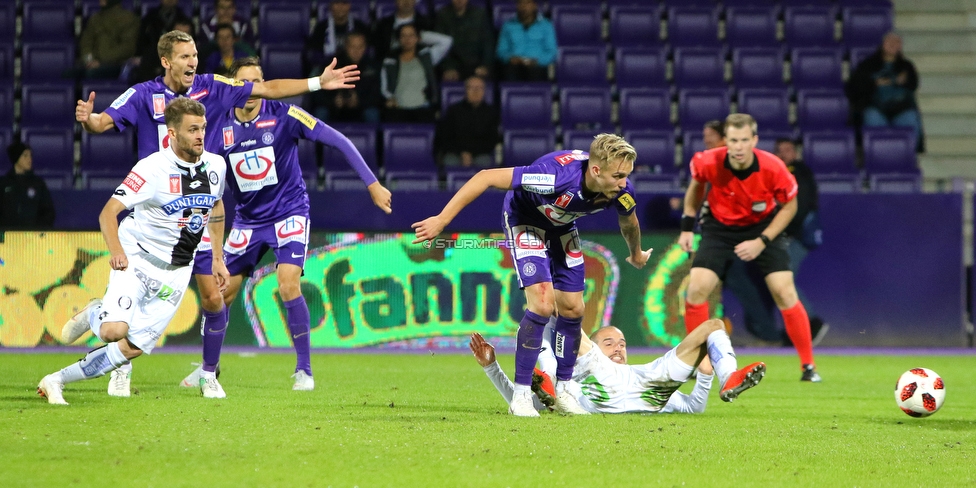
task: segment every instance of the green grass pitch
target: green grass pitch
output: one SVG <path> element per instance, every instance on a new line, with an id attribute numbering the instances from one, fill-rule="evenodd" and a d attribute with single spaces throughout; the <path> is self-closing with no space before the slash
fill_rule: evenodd
<path id="1" fill-rule="evenodd" d="M 49 405 L 34 393 L 39 378 L 80 358 L 80 354 L 51 354 L 0 354 L 0 487 L 39 486 L 232 486 L 395 486 L 541 487 L 545 486 L 976 486 L 976 389 L 973 384 L 976 356 L 818 356 L 818 367 L 825 379 L 821 384 L 801 384 L 795 355 L 741 355 L 739 365 L 763 359 L 769 367 L 764 382 L 729 405 L 718 400 L 716 385 L 703 415 L 597 415 L 571 418 L 549 413 L 538 419 L 515 419 L 474 360 L 467 354 L 314 354 L 315 392 L 290 391 L 294 357 L 288 354 L 224 355 L 221 380 L 229 398 L 217 401 L 203 399 L 198 391 L 176 386 L 199 355 L 163 353 L 135 360 L 132 398 L 115 398 L 105 395 L 106 378 L 69 385 L 64 392 L 70 407 Z M 945 406 L 932 417 L 914 420 L 895 406 L 893 391 L 898 375 L 916 365 L 931 368 L 944 377 L 947 390 Z M 514 358 L 500 354 L 501 365 L 511 375 Z M 631 363 L 650 360 L 653 356 L 633 355 Z"/>

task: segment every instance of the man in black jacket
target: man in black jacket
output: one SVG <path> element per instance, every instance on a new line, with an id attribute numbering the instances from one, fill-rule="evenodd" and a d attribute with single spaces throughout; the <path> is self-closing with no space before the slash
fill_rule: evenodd
<path id="1" fill-rule="evenodd" d="M 494 151 L 499 139 L 498 133 L 499 117 L 497 110 L 485 102 L 485 83 L 481 78 L 472 76 L 465 81 L 465 99 L 449 107 L 441 120 L 436 133 L 436 148 L 443 155 L 442 164 L 446 167 L 474 167 L 481 168 L 494 166 Z"/>
<path id="2" fill-rule="evenodd" d="M 0 230 L 35 230 L 51 229 L 54 223 L 55 211 L 52 199 L 44 180 L 32 172 L 32 155 L 30 147 L 17 140 L 7 147 L 8 156 L 14 167 L 0 179 Z"/>
<path id="3" fill-rule="evenodd" d="M 314 115 L 323 121 L 334 122 L 355 122 L 380 123 L 381 94 L 380 89 L 380 66 L 368 53 L 367 39 L 363 32 L 354 31 L 347 34 L 342 48 L 337 55 L 338 62 L 343 66 L 355 64 L 360 71 L 360 79 L 356 83 L 355 88 L 328 91 L 322 90 L 311 94 Z"/>
<path id="4" fill-rule="evenodd" d="M 396 9 L 393 14 L 379 19 L 374 24 L 374 38 L 372 44 L 377 59 L 383 59 L 390 56 L 391 51 L 399 47 L 398 28 L 406 24 L 414 24 L 419 32 L 433 30 L 433 22 L 431 18 L 422 14 L 416 8 L 417 0 L 396 0 Z"/>
<path id="5" fill-rule="evenodd" d="M 902 53 L 902 41 L 900 36 L 892 32 L 885 36 L 877 52 L 862 61 L 854 70 L 847 83 L 846 90 L 854 116 L 866 127 L 910 127 L 914 130 L 918 146 L 921 147 L 921 121 L 916 102 L 915 93 L 918 87 L 918 74 L 912 62 L 906 59 Z"/>

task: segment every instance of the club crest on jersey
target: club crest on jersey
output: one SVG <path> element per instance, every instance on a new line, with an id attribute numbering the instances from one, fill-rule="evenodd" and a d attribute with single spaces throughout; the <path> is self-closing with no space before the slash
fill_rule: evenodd
<path id="1" fill-rule="evenodd" d="M 269 128 L 270 127 L 274 127 L 276 124 L 276 119 L 268 119 L 270 120 L 265 120 L 255 123 L 255 127 L 259 129 Z"/>
<path id="2" fill-rule="evenodd" d="M 246 251 L 253 231 L 252 229 L 240 229 L 234 228 L 230 233 L 224 247 L 224 251 L 230 254 L 239 255 Z"/>
<path id="3" fill-rule="evenodd" d="M 307 219 L 303 216 L 292 216 L 284 220 L 278 222 L 274 224 L 276 237 L 279 247 L 283 247 L 286 243 L 296 241 L 305 244 L 307 240 Z"/>
<path id="4" fill-rule="evenodd" d="M 217 198 L 209 194 L 195 194 L 183 196 L 163 205 L 161 209 L 169 215 L 188 209 L 208 209 L 212 208 Z"/>
<path id="5" fill-rule="evenodd" d="M 123 185 L 129 188 L 135 192 L 138 192 L 141 187 L 145 184 L 145 179 L 139 175 L 133 172 L 130 172 L 123 181 Z"/>
<path id="6" fill-rule="evenodd" d="M 154 116 L 155 118 L 164 114 L 166 103 L 164 94 L 153 94 L 152 97 Z"/>
<path id="7" fill-rule="evenodd" d="M 267 132 L 262 135 L 262 141 L 265 145 L 269 145 L 273 144 L 274 140 L 274 136 L 272 132 Z"/>
<path id="8" fill-rule="evenodd" d="M 177 175 L 171 174 L 169 177 L 169 192 L 171 193 L 178 194 L 182 193 L 181 190 L 181 179 L 180 175 L 176 174 Z"/>
<path id="9" fill-rule="evenodd" d="M 223 142 L 224 150 L 234 145 L 235 138 L 234 135 L 234 131 L 232 126 L 228 127 L 224 127 L 222 130 L 223 138 Z"/>
<path id="10" fill-rule="evenodd" d="M 572 192 L 565 192 L 556 199 L 554 203 L 555 206 L 561 208 L 565 209 L 572 200 L 574 196 Z"/>
<path id="11" fill-rule="evenodd" d="M 219 182 L 219 178 L 216 172 L 211 171 L 209 172 L 208 173 L 208 179 L 210 183 L 212 186 L 216 186 Z"/>
<path id="12" fill-rule="evenodd" d="M 262 147 L 249 151 L 229 154 L 228 160 L 241 192 L 257 191 L 266 186 L 277 184 L 278 180 L 275 165 L 275 156 L 273 147 Z"/>

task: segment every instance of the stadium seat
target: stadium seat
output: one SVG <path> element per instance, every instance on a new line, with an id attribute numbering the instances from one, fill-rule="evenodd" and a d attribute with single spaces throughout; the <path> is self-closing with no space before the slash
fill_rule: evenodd
<path id="1" fill-rule="evenodd" d="M 270 3 L 263 3 L 259 6 L 258 27 L 258 33 L 262 43 L 289 45 L 296 48 L 300 59 L 301 49 L 310 30 L 310 8 L 308 2 L 302 4 L 280 3 Z M 272 76 L 267 79 L 274 79 Z M 265 59 L 261 60 L 266 63 Z"/>
<path id="2" fill-rule="evenodd" d="M 74 44 L 74 2 L 25 2 L 23 7 L 22 20 L 21 42 L 26 43 L 38 42 L 68 44 Z"/>
<path id="3" fill-rule="evenodd" d="M 695 153 L 706 150 L 702 136 L 702 130 L 700 127 L 698 131 L 692 130 L 685 131 L 682 135 L 682 168 L 686 168 L 691 160 Z"/>
<path id="4" fill-rule="evenodd" d="M 188 16 L 192 18 L 194 15 L 194 0 L 180 0 L 176 3 L 179 9 Z M 145 17 L 148 11 L 151 9 L 159 6 L 160 2 L 156 0 L 149 1 L 143 0 L 140 4 L 138 15 L 141 17 Z"/>
<path id="5" fill-rule="evenodd" d="M 777 131 L 765 129 L 763 125 L 759 125 L 758 132 L 759 137 L 756 148 L 775 154 L 776 150 L 775 146 L 778 139 L 789 139 L 795 141 L 795 135 L 793 130 L 783 131 Z"/>
<path id="6" fill-rule="evenodd" d="M 847 96 L 840 90 L 810 90 L 808 91 L 798 91 L 797 96 L 797 125 L 801 132 L 829 130 L 841 130 L 846 128 L 849 116 L 849 106 Z"/>
<path id="7" fill-rule="evenodd" d="M 445 174 L 446 191 L 455 192 L 480 170 L 476 169 L 459 167 L 450 167 L 444 168 Z"/>
<path id="8" fill-rule="evenodd" d="M 381 129 L 383 140 L 383 170 L 387 183 L 393 188 L 404 190 L 430 190 L 437 188 L 437 169 L 433 154 L 434 148 L 433 144 L 435 132 L 433 124 L 386 124 Z"/>
<path id="9" fill-rule="evenodd" d="M 24 127 L 21 132 L 21 140 L 32 148 L 34 172 L 43 177 L 62 178 L 70 178 L 75 174 L 74 163 L 74 144 L 72 128 L 36 128 Z"/>
<path id="10" fill-rule="evenodd" d="M 368 25 L 372 24 L 369 2 L 350 2 L 350 15 Z M 330 2 L 319 2 L 317 6 L 317 18 L 319 22 L 326 19 L 329 13 Z M 473 4 L 476 2 L 469 2 L 469 4 Z"/>
<path id="11" fill-rule="evenodd" d="M 780 0 L 723 0 L 723 5 L 726 9 L 731 8 L 752 8 L 763 7 L 778 10 L 780 9 Z"/>
<path id="12" fill-rule="evenodd" d="M 678 89 L 689 88 L 712 88 L 725 87 L 725 54 L 723 49 L 713 48 L 680 47 L 674 49 L 674 83 Z"/>
<path id="13" fill-rule="evenodd" d="M 93 135 L 82 130 L 81 147 L 81 158 L 80 169 L 89 189 L 112 189 L 118 186 L 124 177 L 138 161 L 133 140 L 134 133 L 130 131 L 123 132 L 107 131 L 103 134 Z"/>
<path id="14" fill-rule="evenodd" d="M 11 164 L 8 157 L 6 149 L 13 141 L 13 131 L 11 125 L 0 124 L 0 148 L 4 148 L 0 153 L 0 168 L 10 168 Z"/>
<path id="15" fill-rule="evenodd" d="M 74 110 L 76 103 L 73 85 L 59 84 L 29 85 L 25 84 L 22 88 L 22 104 L 21 121 L 22 127 L 41 128 L 73 128 L 75 122 L 74 117 Z"/>
<path id="16" fill-rule="evenodd" d="M 842 50 L 838 48 L 798 48 L 792 50 L 792 84 L 796 90 L 813 89 L 838 89 L 842 87 Z"/>
<path id="17" fill-rule="evenodd" d="M 879 49 L 876 45 L 875 47 L 865 48 L 852 48 L 849 53 L 850 65 L 850 72 L 852 73 L 862 61 L 873 54 Z"/>
<path id="18" fill-rule="evenodd" d="M 668 12 L 668 42 L 674 47 L 699 46 L 718 47 L 720 43 L 718 36 L 718 10 L 712 7 L 704 6 L 671 7 Z"/>
<path id="19" fill-rule="evenodd" d="M 466 95 L 465 92 L 464 82 L 443 82 L 440 87 L 441 105 L 443 111 L 452 105 L 464 99 Z M 495 99 L 494 93 L 495 89 L 494 83 L 487 81 L 485 89 L 485 102 L 490 105 L 494 105 Z"/>
<path id="20" fill-rule="evenodd" d="M 917 142 L 913 130 L 909 128 L 885 128 L 862 127 L 862 142 L 864 157 L 864 169 L 869 174 L 908 174 L 915 175 L 920 174 L 915 150 Z"/>
<path id="21" fill-rule="evenodd" d="M 619 120 L 622 130 L 644 130 L 649 129 L 665 131 L 673 131 L 673 126 L 671 122 L 671 98 L 668 90 L 643 88 L 625 88 L 620 90 Z"/>
<path id="22" fill-rule="evenodd" d="M 297 148 L 300 167 L 302 171 L 302 176 L 304 180 L 317 186 L 320 181 L 324 181 L 324 171 L 319 162 L 319 145 L 316 141 L 307 139 L 299 139 Z"/>
<path id="23" fill-rule="evenodd" d="M 842 131 L 806 132 L 803 136 L 803 158 L 805 162 L 815 174 L 835 174 L 852 175 L 859 174 L 860 170 L 855 165 L 855 137 L 853 131 L 848 129 Z"/>
<path id="24" fill-rule="evenodd" d="M 779 8 L 772 6 L 766 7 L 726 7 L 726 32 L 725 43 L 733 48 L 744 47 L 766 47 L 778 45 L 777 34 L 777 27 L 779 12 Z"/>
<path id="25" fill-rule="evenodd" d="M 675 175 L 680 174 L 680 167 L 675 165 L 675 140 L 673 131 L 633 130 L 631 131 L 624 131 L 623 136 L 635 149 L 637 154 L 637 160 L 635 166 L 635 171 L 639 168 L 647 168 L 649 173 Z"/>
<path id="26" fill-rule="evenodd" d="M 783 49 L 771 47 L 767 48 L 737 48 L 732 51 L 732 80 L 737 89 L 752 88 L 781 88 L 785 86 L 783 78 Z"/>
<path id="27" fill-rule="evenodd" d="M 505 130 L 503 136 L 503 166 L 510 167 L 528 165 L 544 154 L 555 151 L 555 134 L 553 130 L 523 129 L 521 130 Z"/>
<path id="28" fill-rule="evenodd" d="M 602 32 L 602 18 L 600 5 L 558 5 L 552 7 L 550 16 L 558 41 L 559 46 L 581 46 L 603 45 Z"/>
<path id="29" fill-rule="evenodd" d="M 501 116 L 502 126 L 506 129 L 540 129 L 550 127 L 552 122 L 552 108 L 551 85 L 542 83 L 502 83 L 500 87 L 501 109 Z"/>
<path id="30" fill-rule="evenodd" d="M 0 46 L 13 46 L 15 40 L 16 26 L 16 4 L 13 2 L 3 2 L 0 6 Z"/>
<path id="31" fill-rule="evenodd" d="M 50 83 L 73 78 L 71 71 L 74 67 L 75 59 L 74 45 L 70 43 L 65 44 L 43 43 L 23 43 L 21 79 L 23 83 Z"/>
<path id="32" fill-rule="evenodd" d="M 81 98 L 87 100 L 90 93 L 95 91 L 95 96 L 93 112 L 98 113 L 102 112 L 107 108 L 122 94 L 129 88 L 129 84 L 115 81 L 86 80 L 81 86 Z"/>
<path id="33" fill-rule="evenodd" d="M 644 4 L 640 5 L 614 6 L 609 7 L 609 35 L 611 44 L 616 47 L 645 46 L 656 46 L 662 44 L 660 27 L 662 10 L 659 5 L 654 4 L 650 5 Z"/>
<path id="34" fill-rule="evenodd" d="M 347 137 L 353 144 L 362 156 L 367 165 L 375 172 L 378 168 L 377 151 L 377 128 L 374 124 L 354 123 L 332 125 L 335 129 Z M 362 183 L 358 176 L 339 151 L 328 146 L 323 146 L 323 167 L 325 171 L 327 181 L 331 181 L 339 175 L 352 176 L 355 181 L 361 187 Z"/>
<path id="35" fill-rule="evenodd" d="M 921 175 L 915 174 L 871 174 L 869 177 L 869 186 L 872 192 L 883 193 L 914 193 L 921 192 L 922 186 L 922 180 Z"/>
<path id="36" fill-rule="evenodd" d="M 295 79 L 304 77 L 302 54 L 301 50 L 287 45 L 279 45 L 263 44 L 260 51 L 262 66 L 265 79 L 271 80 L 278 79 Z"/>
<path id="37" fill-rule="evenodd" d="M 822 194 L 827 193 L 858 193 L 862 191 L 863 185 L 863 177 L 859 174 L 831 174 L 819 175 L 815 174 L 815 179 L 817 183 L 818 192 Z"/>
<path id="38" fill-rule="evenodd" d="M 602 132 L 598 130 L 570 130 L 572 129 L 563 131 L 563 144 L 562 146 L 564 150 L 580 150 L 588 152 L 591 144 L 595 136 Z"/>
<path id="39" fill-rule="evenodd" d="M 14 78 L 14 47 L 12 43 L 8 45 L 0 44 L 0 85 L 5 85 L 12 86 Z"/>
<path id="40" fill-rule="evenodd" d="M 607 73 L 606 49 L 603 44 L 596 46 L 581 46 L 559 47 L 555 71 L 556 75 L 556 80 L 561 87 L 574 86 L 589 86 L 604 87 L 608 86 Z"/>
<path id="41" fill-rule="evenodd" d="M 611 99 L 609 90 L 602 88 L 571 87 L 560 89 L 560 124 L 564 129 L 591 130 L 597 130 L 603 132 L 613 132 L 614 128 L 611 122 Z"/>
<path id="42" fill-rule="evenodd" d="M 786 89 L 773 90 L 769 89 L 743 89 L 738 92 L 737 100 L 738 104 L 738 112 L 750 114 L 756 121 L 759 127 L 770 131 L 783 132 L 792 130 L 789 120 L 789 95 Z"/>
<path id="43" fill-rule="evenodd" d="M 505 22 L 516 17 L 516 8 L 514 3 L 506 3 L 502 4 L 498 2 L 492 2 L 492 16 L 494 23 L 495 30 L 498 31 Z M 557 45 L 558 43 L 558 37 L 557 39 Z"/>
<path id="44" fill-rule="evenodd" d="M 618 88 L 636 87 L 661 88 L 670 86 L 666 77 L 667 69 L 667 54 L 665 49 L 660 47 L 620 47 L 615 50 L 615 81 Z"/>
<path id="45" fill-rule="evenodd" d="M 0 128 L 12 128 L 14 119 L 14 100 L 13 89 L 12 85 L 0 85 Z M 0 146 L 0 149 L 5 150 L 7 146 Z"/>
<path id="46" fill-rule="evenodd" d="M 892 12 L 890 8 L 870 6 L 862 7 L 846 7 L 842 9 L 843 29 L 843 42 L 849 49 L 858 48 L 878 48 L 884 35 L 892 30 L 893 26 Z"/>
<path id="47" fill-rule="evenodd" d="M 832 47 L 837 45 L 834 37 L 835 21 L 837 14 L 836 7 L 830 4 L 811 6 L 800 6 L 788 5 L 784 10 L 784 36 L 786 44 L 791 48 L 802 47 Z"/>
<path id="48" fill-rule="evenodd" d="M 730 98 L 728 90 L 722 89 L 688 89 L 679 91 L 678 115 L 681 131 L 693 131 L 700 132 L 705 122 L 716 119 L 723 120 L 729 115 Z"/>

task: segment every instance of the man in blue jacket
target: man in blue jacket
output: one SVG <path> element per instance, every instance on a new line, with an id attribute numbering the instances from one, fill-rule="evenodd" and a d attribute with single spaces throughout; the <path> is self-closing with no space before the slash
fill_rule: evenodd
<path id="1" fill-rule="evenodd" d="M 517 0 L 517 16 L 503 24 L 499 36 L 496 54 L 502 65 L 502 79 L 506 81 L 546 81 L 548 77 L 548 66 L 554 62 L 557 52 L 555 31 L 551 22 L 538 14 L 538 7 L 535 0 Z"/>

